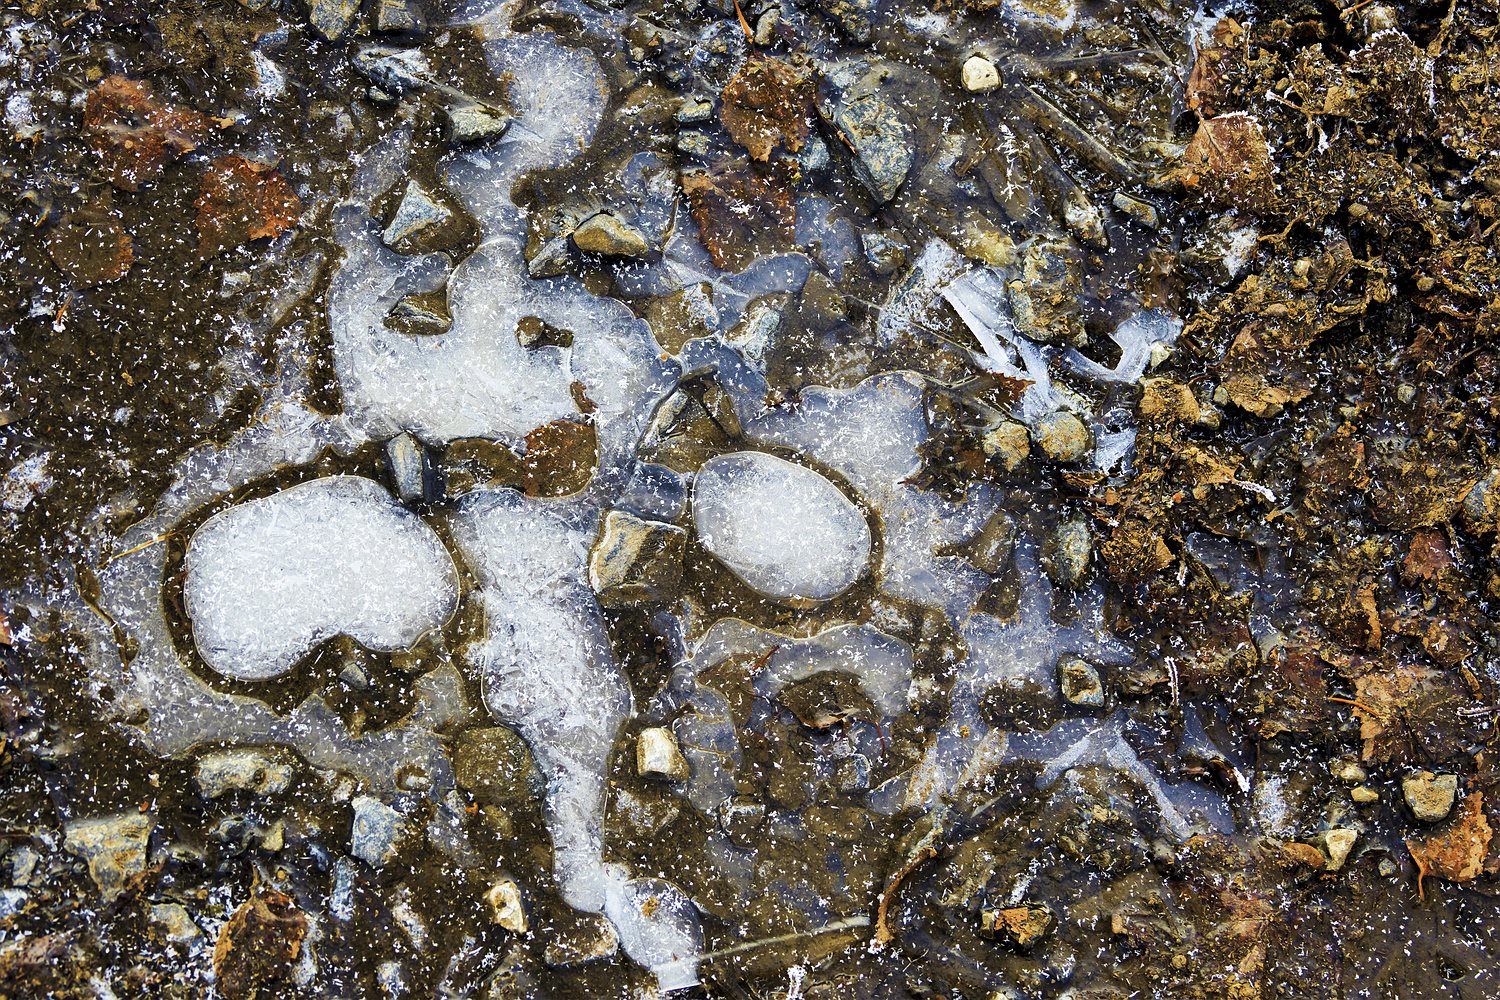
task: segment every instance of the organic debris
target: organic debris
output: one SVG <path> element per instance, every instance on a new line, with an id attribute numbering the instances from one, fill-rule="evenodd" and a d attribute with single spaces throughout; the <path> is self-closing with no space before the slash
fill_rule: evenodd
<path id="1" fill-rule="evenodd" d="M 200 254 L 207 257 L 260 238 L 273 238 L 297 226 L 302 209 L 301 201 L 290 185 L 274 167 L 231 155 L 215 159 L 203 176 L 196 202 Z"/>

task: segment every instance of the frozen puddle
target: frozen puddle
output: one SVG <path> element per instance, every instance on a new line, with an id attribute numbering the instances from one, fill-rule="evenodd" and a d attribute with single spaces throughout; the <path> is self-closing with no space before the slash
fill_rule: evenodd
<path id="1" fill-rule="evenodd" d="M 282 675 L 319 642 L 342 633 L 377 651 L 406 649 L 426 632 L 442 625 L 455 610 L 458 594 L 457 571 L 437 535 L 415 515 L 399 506 L 380 485 L 368 479 L 348 476 L 314 480 L 216 514 L 200 527 L 189 544 L 184 597 L 198 651 L 208 665 L 222 675 L 240 680 L 262 680 Z"/>
<path id="2" fill-rule="evenodd" d="M 869 562 L 872 535 L 861 511 L 828 479 L 806 468 L 762 452 L 743 452 L 711 458 L 697 473 L 693 497 L 695 526 L 703 545 L 753 588 L 775 598 L 825 600 L 843 592 L 857 580 Z"/>

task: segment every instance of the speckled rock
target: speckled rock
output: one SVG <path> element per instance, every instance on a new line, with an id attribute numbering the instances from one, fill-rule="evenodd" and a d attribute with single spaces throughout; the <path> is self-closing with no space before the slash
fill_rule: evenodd
<path id="1" fill-rule="evenodd" d="M 97 818 L 73 821 L 64 828 L 65 847 L 86 862 L 91 876 L 107 900 L 118 896 L 131 876 L 138 874 L 145 869 L 147 845 L 156 821 L 154 815 L 132 812 Z"/>
<path id="2" fill-rule="evenodd" d="M 1044 456 L 1053 461 L 1075 463 L 1087 458 L 1093 447 L 1092 435 L 1086 425 L 1074 414 L 1063 411 L 1053 411 L 1039 420 L 1032 433 L 1033 442 Z"/>
<path id="3" fill-rule="evenodd" d="M 247 791 L 257 796 L 277 795 L 283 792 L 289 787 L 295 772 L 294 763 L 289 754 L 270 749 L 258 748 L 238 748 L 207 753 L 198 760 L 195 772 L 195 780 L 203 796 L 208 799 L 214 799 L 233 791 Z"/>
<path id="4" fill-rule="evenodd" d="M 573 244 L 581 251 L 609 256 L 632 257 L 641 257 L 649 252 L 649 246 L 642 232 L 608 212 L 602 212 L 583 221 L 572 233 Z"/>
<path id="5" fill-rule="evenodd" d="M 376 868 L 380 868 L 394 858 L 406 831 L 406 823 L 400 813 L 380 800 L 367 794 L 353 798 L 353 821 L 351 835 L 351 854 Z"/>
<path id="6" fill-rule="evenodd" d="M 1435 774 L 1429 771 L 1421 771 L 1402 777 L 1402 789 L 1404 798 L 1414 817 L 1420 821 L 1430 823 L 1437 822 L 1447 817 L 1452 810 L 1457 792 L 1458 778 L 1456 774 Z"/>
<path id="7" fill-rule="evenodd" d="M 448 226 L 454 219 L 453 213 L 435 196 L 415 181 L 410 181 L 382 236 L 386 245 L 402 253 L 415 252 L 436 232 Z"/>
<path id="8" fill-rule="evenodd" d="M 981 441 L 981 446 L 986 454 L 997 461 L 1005 471 L 1012 471 L 1029 457 L 1031 448 L 1029 432 L 1024 425 L 1011 421 L 1005 421 L 985 433 Z"/>
<path id="9" fill-rule="evenodd" d="M 325 39 L 332 41 L 340 38 L 349 31 L 361 5 L 362 0 L 311 0 L 309 7 L 309 21 L 314 30 Z"/>
<path id="10" fill-rule="evenodd" d="M 609 607 L 633 606 L 666 599 L 673 593 L 680 578 L 687 537 L 686 530 L 667 523 L 639 518 L 624 511 L 611 511 L 604 518 L 600 536 L 591 553 L 589 567 L 590 581 L 602 605 Z"/>
<path id="11" fill-rule="evenodd" d="M 498 725 L 461 732 L 454 741 L 451 757 L 456 784 L 483 804 L 514 805 L 531 798 L 530 781 L 533 764 L 531 754 L 524 740 L 510 728 Z"/>
<path id="12" fill-rule="evenodd" d="M 1060 692 L 1065 700 L 1076 706 L 1095 708 L 1102 707 L 1105 702 L 1105 692 L 1099 672 L 1093 665 L 1075 655 L 1066 655 L 1058 659 L 1057 676 Z"/>
<path id="13" fill-rule="evenodd" d="M 880 87 L 890 75 L 890 70 L 877 61 L 860 59 L 837 64 L 825 73 L 833 96 L 819 101 L 819 112 L 838 133 L 854 156 L 854 173 L 880 204 L 890 201 L 904 182 L 914 162 L 913 130 L 902 114 L 881 95 Z"/>

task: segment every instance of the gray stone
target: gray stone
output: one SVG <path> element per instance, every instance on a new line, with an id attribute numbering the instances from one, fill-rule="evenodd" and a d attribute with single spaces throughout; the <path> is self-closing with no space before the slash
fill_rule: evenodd
<path id="1" fill-rule="evenodd" d="M 153 815 L 131 812 L 98 818 L 73 821 L 64 827 L 65 846 L 68 850 L 85 861 L 91 876 L 107 900 L 118 896 L 130 877 L 144 871 L 147 845 L 156 821 Z"/>
<path id="2" fill-rule="evenodd" d="M 396 810 L 373 796 L 361 795 L 352 799 L 353 819 L 351 835 L 351 854 L 376 868 L 382 867 L 395 857 L 406 831 L 406 821 Z"/>
<path id="3" fill-rule="evenodd" d="M 1102 707 L 1105 702 L 1105 694 L 1102 681 L 1098 671 L 1093 665 L 1075 655 L 1065 655 L 1059 658 L 1057 665 L 1057 676 L 1060 692 L 1065 700 L 1076 706 L 1095 708 Z"/>
<path id="4" fill-rule="evenodd" d="M 638 737 L 636 751 L 637 772 L 640 776 L 669 781 L 685 781 L 689 776 L 689 766 L 680 751 L 675 737 L 669 729 L 658 727 L 643 729 Z"/>
<path id="5" fill-rule="evenodd" d="M 435 500 L 441 492 L 437 467 L 427 449 L 411 434 L 404 432 L 386 442 L 385 452 L 388 466 L 399 498 L 406 503 Z"/>
<path id="6" fill-rule="evenodd" d="M 311 0 L 309 8 L 309 21 L 316 32 L 331 41 L 339 39 L 350 29 L 363 0 Z"/>
<path id="7" fill-rule="evenodd" d="M 196 764 L 195 780 L 203 796 L 212 800 L 232 791 L 247 791 L 258 796 L 275 795 L 283 792 L 289 787 L 295 772 L 294 763 L 289 754 L 271 749 L 257 748 L 242 748 L 206 753 Z"/>
<path id="8" fill-rule="evenodd" d="M 384 244 L 401 253 L 409 253 L 417 250 L 420 243 L 451 223 L 454 218 L 452 211 L 434 196 L 415 181 L 409 181 L 401 199 L 382 236 Z"/>
<path id="9" fill-rule="evenodd" d="M 1088 427 L 1074 414 L 1063 411 L 1054 411 L 1041 418 L 1033 429 L 1032 438 L 1039 451 L 1048 459 L 1059 462 L 1075 463 L 1084 460 L 1092 451 L 1093 439 Z"/>
<path id="10" fill-rule="evenodd" d="M 609 607 L 633 606 L 664 600 L 673 593 L 681 575 L 687 535 L 684 529 L 668 523 L 643 519 L 623 511 L 611 511 L 604 518 L 600 536 L 591 553 L 589 564 L 590 581 L 602 605 Z"/>
<path id="11" fill-rule="evenodd" d="M 460 145 L 478 144 L 493 141 L 504 135 L 512 120 L 512 116 L 501 109 L 476 101 L 463 101 L 450 106 L 446 111 L 446 133 L 450 142 Z"/>
<path id="12" fill-rule="evenodd" d="M 854 156 L 854 173 L 880 204 L 890 201 L 902 185 L 915 161 L 913 130 L 906 120 L 880 93 L 880 87 L 890 75 L 890 70 L 876 61 L 859 59 L 838 64 L 826 73 L 832 96 L 819 100 L 819 113 L 839 134 Z"/>
<path id="13" fill-rule="evenodd" d="M 162 928 L 165 937 L 169 942 L 180 943 L 188 942 L 200 937 L 202 933 L 184 906 L 174 903 L 152 905 L 150 909 L 150 918 L 153 923 Z"/>
<path id="14" fill-rule="evenodd" d="M 1092 532 L 1087 521 L 1079 516 L 1059 524 L 1043 553 L 1044 566 L 1052 580 L 1059 585 L 1071 588 L 1079 587 L 1087 575 L 1093 544 Z"/>
<path id="15" fill-rule="evenodd" d="M 354 69 L 383 91 L 398 95 L 422 88 L 431 78 L 430 64 L 418 49 L 398 49 L 376 46 L 362 49 L 353 56 L 351 63 Z"/>
<path id="16" fill-rule="evenodd" d="M 1405 800 L 1415 818 L 1426 823 L 1437 822 L 1447 817 L 1452 810 L 1455 801 L 1458 785 L 1458 776 L 1454 774 L 1435 774 L 1429 771 L 1419 771 L 1402 778 L 1402 789 Z"/>
<path id="17" fill-rule="evenodd" d="M 456 784 L 482 804 L 511 805 L 526 801 L 531 797 L 530 780 L 533 764 L 530 752 L 524 740 L 508 727 L 494 726 L 467 730 L 455 737 L 451 756 Z"/>
<path id="18" fill-rule="evenodd" d="M 611 256 L 632 257 L 641 257 L 649 252 L 649 245 L 641 232 L 608 212 L 601 212 L 581 222 L 572 235 L 573 244 L 581 251 Z"/>

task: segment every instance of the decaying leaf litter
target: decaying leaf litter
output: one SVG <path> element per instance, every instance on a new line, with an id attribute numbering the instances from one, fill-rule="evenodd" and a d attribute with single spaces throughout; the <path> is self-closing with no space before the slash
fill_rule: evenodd
<path id="1" fill-rule="evenodd" d="M 380 1 L 98 6 L 45 0 L 5 13 L 4 299 L 0 381 L 4 587 L 0 610 L 6 885 L 0 892 L 0 995 L 615 996 L 678 988 L 714 996 L 1308 996 L 1488 997 L 1494 985 L 1496 637 L 1500 511 L 1496 426 L 1496 11 L 1492 6 L 988 4 L 468 5 Z M 246 631 L 247 655 L 278 630 L 307 629 L 294 666 L 270 680 L 214 670 L 196 642 L 204 600 L 253 602 L 230 568 L 205 565 L 200 530 L 310 485 L 332 499 L 248 553 L 254 588 L 306 577 L 297 625 L 273 616 Z M 428 552 L 455 582 L 452 608 L 433 621 L 382 603 Z M 382 555 L 357 579 L 307 559 L 348 536 Z"/>

